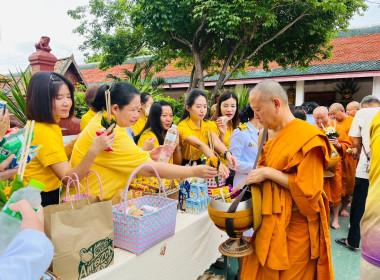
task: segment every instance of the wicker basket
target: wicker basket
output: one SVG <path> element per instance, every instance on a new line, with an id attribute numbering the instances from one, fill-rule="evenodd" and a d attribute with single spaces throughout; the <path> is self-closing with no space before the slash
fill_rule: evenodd
<path id="1" fill-rule="evenodd" d="M 115 235 L 114 242 L 115 246 L 129 251 L 138 255 L 159 242 L 173 235 L 175 231 L 177 208 L 178 201 L 164 197 L 154 196 L 148 195 L 130 200 L 126 200 L 126 194 L 124 194 L 123 200 L 118 204 L 113 206 L 114 233 Z M 147 205 L 157 207 L 159 210 L 140 217 L 128 215 L 124 209 L 133 202 L 139 208 L 143 205 Z M 131 175 L 127 183 L 126 192 L 127 194 L 131 180 L 141 168 L 148 167 L 152 168 L 158 178 L 161 188 L 162 184 L 159 175 L 153 166 L 145 164 L 138 167 Z"/>

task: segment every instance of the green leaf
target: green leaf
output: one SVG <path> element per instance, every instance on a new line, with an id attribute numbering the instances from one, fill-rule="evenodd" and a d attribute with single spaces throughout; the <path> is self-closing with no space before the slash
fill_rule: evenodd
<path id="1" fill-rule="evenodd" d="M 2 192 L 4 191 L 0 191 L 0 205 L 3 204 L 4 205 L 7 201 L 7 199 L 4 193 Z"/>
<path id="2" fill-rule="evenodd" d="M 20 122 L 21 125 L 25 125 L 27 120 L 26 115 L 26 104 L 24 96 L 27 92 L 27 88 L 31 77 L 31 71 L 22 72 L 20 69 L 16 75 L 9 73 L 10 79 L 3 77 L 3 82 L 9 89 L 12 98 L 4 94 L 4 91 L 0 91 L 0 99 L 7 102 L 7 107 L 11 113 L 15 115 Z"/>
<path id="3" fill-rule="evenodd" d="M 24 186 L 25 188 L 24 182 L 21 178 L 19 174 L 16 174 L 16 176 L 14 180 L 12 185 L 12 189 L 11 194 L 19 189 L 23 188 Z"/>

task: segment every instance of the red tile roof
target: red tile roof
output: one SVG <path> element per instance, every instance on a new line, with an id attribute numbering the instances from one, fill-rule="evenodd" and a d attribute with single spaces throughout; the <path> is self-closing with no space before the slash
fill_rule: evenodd
<path id="1" fill-rule="evenodd" d="M 322 65 L 327 65 L 347 63 L 357 62 L 380 61 L 380 53 L 379 49 L 380 43 L 380 28 L 376 27 L 374 33 L 372 28 L 367 28 L 372 30 L 372 34 L 361 34 L 354 36 L 343 36 L 332 39 L 331 43 L 335 46 L 332 52 L 332 58 L 326 60 L 313 62 L 311 66 Z M 124 69 L 132 70 L 134 64 L 130 63 L 116 66 L 106 71 L 103 71 L 97 68 L 96 64 L 94 64 L 94 68 L 81 66 L 81 71 L 85 79 L 88 84 L 104 82 L 106 75 L 110 73 L 119 76 L 123 76 L 122 71 Z M 174 77 L 190 76 L 191 70 L 185 71 L 173 68 L 174 61 L 165 68 L 165 71 L 158 73 L 156 76 L 167 78 Z M 273 61 L 270 65 L 270 69 L 276 69 L 281 68 Z M 249 67 L 245 70 L 249 71 L 263 69 L 259 68 Z"/>

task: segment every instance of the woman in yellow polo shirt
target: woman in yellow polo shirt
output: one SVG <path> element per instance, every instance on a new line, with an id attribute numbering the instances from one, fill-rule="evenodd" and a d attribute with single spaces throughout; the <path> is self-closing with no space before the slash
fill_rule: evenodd
<path id="1" fill-rule="evenodd" d="M 235 93 L 228 91 L 221 94 L 216 105 L 216 110 L 211 119 L 216 122 L 219 132 L 219 139 L 223 142 L 228 150 L 230 146 L 230 138 L 234 130 L 238 127 L 239 123 L 239 112 L 238 99 Z M 233 184 L 233 180 L 235 173 L 232 169 L 230 176 L 226 179 L 226 184 Z M 228 163 L 226 159 L 224 159 L 223 155 L 220 155 L 222 159 L 222 163 L 228 166 Z"/>
<path id="2" fill-rule="evenodd" d="M 140 94 L 141 104 L 141 108 L 138 120 L 137 121 L 132 127 L 132 129 L 135 135 L 136 136 L 140 134 L 144 128 L 146 124 L 148 116 L 149 116 L 150 108 L 151 107 L 153 103 L 153 99 L 151 95 L 146 92 L 144 92 Z"/>
<path id="3" fill-rule="evenodd" d="M 152 104 L 149 115 L 147 123 L 144 129 L 141 134 L 137 136 L 137 145 L 142 148 L 146 142 L 154 138 L 154 148 L 164 144 L 164 140 L 167 132 L 173 123 L 173 110 L 170 104 L 165 101 L 157 101 Z M 179 165 L 182 163 L 182 159 L 181 148 L 179 144 L 179 135 L 177 135 L 176 143 L 174 148 L 172 157 L 170 159 L 169 163 L 173 163 Z"/>
<path id="4" fill-rule="evenodd" d="M 92 163 L 98 154 L 106 148 L 111 146 L 114 140 L 115 134 L 113 133 L 95 137 L 92 142 L 88 144 L 88 150 L 82 160 L 77 162 L 72 168 L 70 165 L 67 157 L 71 152 L 71 147 L 64 147 L 61 129 L 57 124 L 61 118 L 68 118 L 72 116 L 74 112 L 74 86 L 63 76 L 54 72 L 37 72 L 32 76 L 27 90 L 26 99 L 26 115 L 29 120 L 35 120 L 34 134 L 34 138 L 31 144 L 41 146 L 38 155 L 27 165 L 23 179 L 27 182 L 32 178 L 44 183 L 46 187 L 41 193 L 42 205 L 45 206 L 59 203 L 59 188 L 64 177 L 76 173 L 79 178 L 84 178 Z"/>
<path id="5" fill-rule="evenodd" d="M 141 107 L 139 91 L 134 86 L 127 82 L 118 82 L 111 86 L 105 85 L 101 86 L 95 99 L 93 105 L 98 111 L 102 111 L 106 108 L 105 99 L 99 92 L 104 92 L 110 90 L 112 114 L 116 117 L 117 125 L 114 130 L 116 134 L 115 140 L 112 146 L 113 152 L 104 152 L 100 153 L 91 166 L 91 170 L 95 170 L 101 176 L 103 187 L 103 197 L 106 199 L 111 199 L 119 189 L 125 189 L 127 181 L 134 170 L 142 164 L 148 163 L 155 167 L 159 174 L 163 178 L 174 179 L 192 177 L 212 178 L 217 175 L 217 169 L 207 166 L 186 167 L 151 161 L 151 157 L 158 157 L 158 153 L 154 155 L 140 149 L 133 141 L 126 132 L 126 128 L 134 125 L 139 117 Z M 71 159 L 71 164 L 75 165 L 83 159 L 95 135 L 96 130 L 101 128 L 100 122 L 102 114 L 99 112 L 90 122 L 80 135 L 75 143 Z M 99 195 L 99 184 L 96 177 L 92 175 L 89 179 L 90 194 L 94 195 Z M 149 168 L 142 168 L 137 175 L 150 176 L 155 176 L 154 172 Z M 82 185 L 86 184 L 85 179 L 82 179 Z M 159 153 L 160 149 L 155 149 Z"/>
<path id="6" fill-rule="evenodd" d="M 205 121 L 204 118 L 207 113 L 207 97 L 204 91 L 197 89 L 193 89 L 188 94 L 185 104 L 185 109 L 178 127 L 180 134 L 180 140 L 182 151 L 183 160 L 182 164 L 187 164 L 190 159 L 199 163 L 202 153 L 207 157 L 211 157 L 215 156 L 213 151 L 209 148 L 209 134 L 216 152 L 223 155 L 223 158 L 227 159 L 233 168 L 237 168 L 237 162 L 235 156 L 234 158 L 219 138 L 219 131 L 215 123 L 211 121 Z M 225 178 L 227 178 L 230 172 L 228 168 L 223 164 L 221 164 L 220 171 L 221 175 Z"/>
<path id="7" fill-rule="evenodd" d="M 80 125 L 80 129 L 82 132 L 85 127 L 96 114 L 97 113 L 92 106 L 92 103 L 95 98 L 99 86 L 91 86 L 86 90 L 85 97 L 85 101 L 89 108 L 89 111 L 84 114 L 81 119 Z"/>
<path id="8" fill-rule="evenodd" d="M 235 129 L 239 126 L 239 110 L 238 99 L 235 93 L 227 91 L 221 94 L 218 100 L 215 113 L 211 119 L 216 122 L 219 132 L 219 139 L 223 142 L 228 150 L 230 144 L 229 141 L 233 131 Z M 223 117 L 227 117 L 228 121 L 226 123 Z M 227 161 L 223 159 L 222 162 L 227 165 Z"/>

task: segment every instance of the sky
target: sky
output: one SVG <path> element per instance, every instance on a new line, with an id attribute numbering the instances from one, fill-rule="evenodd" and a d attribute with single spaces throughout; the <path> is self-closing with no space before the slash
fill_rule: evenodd
<path id="1" fill-rule="evenodd" d="M 15 72 L 19 69 L 24 70 L 29 64 L 28 58 L 35 50 L 34 44 L 38 42 L 41 36 L 46 36 L 50 37 L 50 45 L 52 52 L 58 59 L 73 55 L 78 64 L 84 64 L 84 55 L 78 48 L 84 40 L 81 36 L 72 32 L 80 23 L 67 15 L 67 10 L 74 9 L 78 6 L 87 4 L 88 0 L 0 0 L 1 11 L 0 20 L 0 74 L 6 74 L 10 72 Z M 369 0 L 365 2 L 370 8 L 361 16 L 356 14 L 352 20 L 349 27 L 356 27 L 380 24 L 380 0 Z"/>

